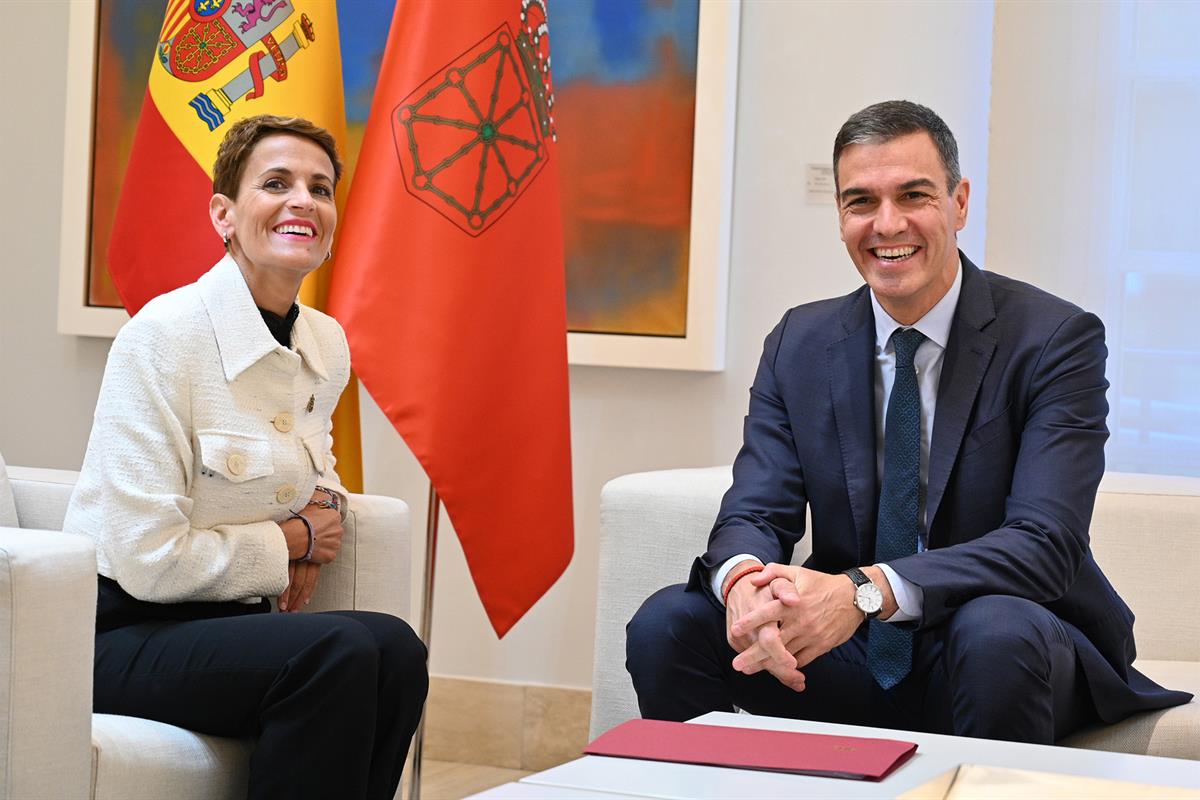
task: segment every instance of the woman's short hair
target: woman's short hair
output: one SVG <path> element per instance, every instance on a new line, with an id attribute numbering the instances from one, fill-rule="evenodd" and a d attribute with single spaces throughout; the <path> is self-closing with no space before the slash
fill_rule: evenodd
<path id="1" fill-rule="evenodd" d="M 219 148 L 213 171 L 213 192 L 235 199 L 246 162 L 257 143 L 268 136 L 276 134 L 289 134 L 310 140 L 322 148 L 331 161 L 334 171 L 333 176 L 335 187 L 343 172 L 343 166 L 338 154 L 334 137 L 326 130 L 303 118 L 272 115 L 258 115 L 235 122 L 226 134 Z"/>

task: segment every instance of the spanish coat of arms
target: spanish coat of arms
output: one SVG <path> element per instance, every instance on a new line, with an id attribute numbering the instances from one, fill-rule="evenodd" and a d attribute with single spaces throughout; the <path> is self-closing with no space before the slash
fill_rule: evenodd
<path id="1" fill-rule="evenodd" d="M 246 68 L 220 86 L 215 86 L 198 94 L 189 104 L 211 131 L 220 126 L 235 102 L 244 97 L 252 100 L 263 95 L 265 78 L 281 81 L 287 79 L 289 59 L 316 40 L 313 25 L 305 13 L 296 17 L 292 0 L 175 0 L 169 5 L 157 51 L 159 61 L 169 74 L 183 81 L 203 83 L 241 57 L 246 59 Z M 260 43 L 265 47 L 265 52 L 254 47 Z"/>

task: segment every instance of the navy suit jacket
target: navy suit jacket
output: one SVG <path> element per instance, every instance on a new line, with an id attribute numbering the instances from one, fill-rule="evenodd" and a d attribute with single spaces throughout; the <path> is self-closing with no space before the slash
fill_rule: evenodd
<path id="1" fill-rule="evenodd" d="M 1040 603 L 1068 624 L 1102 720 L 1117 720 L 1134 711 L 1186 702 L 1189 695 L 1162 689 L 1129 667 L 1135 656 L 1132 613 L 1103 574 L 1090 552 L 1088 531 L 1097 487 L 1104 470 L 1107 413 L 1104 329 L 1098 317 L 1027 284 L 982 271 L 962 257 L 963 280 L 941 372 L 928 467 L 927 498 L 928 550 L 888 564 L 924 592 L 923 619 L 907 625 L 923 630 L 943 623 L 970 599 L 987 595 L 1011 595 Z M 705 553 L 695 564 L 689 589 L 706 591 L 708 572 L 736 554 L 749 553 L 766 562 L 789 563 L 795 543 L 804 535 L 806 505 L 812 510 L 812 554 L 804 566 L 829 573 L 874 563 L 878 494 L 874 397 L 875 324 L 867 286 L 850 295 L 792 308 L 767 338 L 745 419 L 744 442 Z"/>

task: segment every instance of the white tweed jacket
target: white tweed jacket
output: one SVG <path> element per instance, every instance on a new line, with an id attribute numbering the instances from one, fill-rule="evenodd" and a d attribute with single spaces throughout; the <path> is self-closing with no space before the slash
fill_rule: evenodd
<path id="1" fill-rule="evenodd" d="M 236 263 L 228 255 L 194 283 L 154 299 L 121 329 L 110 351 L 83 466 L 63 525 L 66 531 L 91 537 L 96 541 L 99 573 L 115 580 L 135 598 L 156 602 L 244 600 L 281 594 L 287 584 L 288 553 L 280 522 L 307 505 L 317 483 L 345 494 L 336 475 L 331 448 L 331 415 L 350 374 L 348 345 L 340 325 L 330 317 L 303 305 L 292 332 L 293 349 L 282 347 L 270 334 Z"/>

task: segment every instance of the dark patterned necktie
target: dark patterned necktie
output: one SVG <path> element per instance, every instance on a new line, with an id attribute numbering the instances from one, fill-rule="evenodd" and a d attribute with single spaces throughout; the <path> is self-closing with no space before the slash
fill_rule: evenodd
<path id="1" fill-rule="evenodd" d="M 925 336 L 915 329 L 896 329 L 891 338 L 895 352 L 895 377 L 887 407 L 884 442 L 884 466 L 876 535 L 875 563 L 885 563 L 917 552 L 919 526 L 921 402 L 913 358 Z M 912 659 L 912 633 L 891 623 L 873 619 L 869 625 L 868 661 L 872 675 L 883 689 L 891 689 L 910 672 Z"/>

